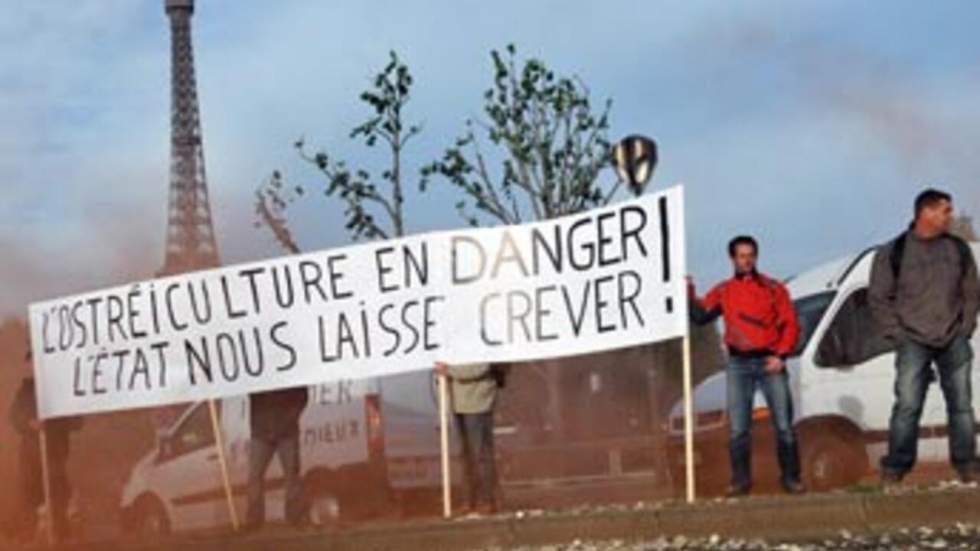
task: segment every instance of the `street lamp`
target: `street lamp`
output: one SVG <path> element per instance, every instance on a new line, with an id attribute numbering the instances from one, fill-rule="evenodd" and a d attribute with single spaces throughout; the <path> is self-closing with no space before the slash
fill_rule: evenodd
<path id="1" fill-rule="evenodd" d="M 623 139 L 613 148 L 613 164 L 621 181 L 625 182 L 630 189 L 637 197 L 641 195 L 653 173 L 658 159 L 656 143 L 652 139 L 638 135 L 630 135 Z"/>

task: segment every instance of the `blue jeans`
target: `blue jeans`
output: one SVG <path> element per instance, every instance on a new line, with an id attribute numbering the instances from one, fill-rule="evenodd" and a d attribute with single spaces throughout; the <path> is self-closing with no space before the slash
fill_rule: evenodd
<path id="1" fill-rule="evenodd" d="M 730 437 L 729 444 L 733 486 L 751 486 L 751 455 L 752 447 L 751 436 L 753 401 L 756 389 L 761 389 L 768 405 L 776 439 L 776 452 L 784 483 L 798 482 L 800 478 L 800 465 L 797 440 L 793 424 L 793 404 L 786 371 L 771 375 L 765 371 L 765 358 L 750 358 L 732 357 L 727 370 L 727 390 Z"/>
<path id="2" fill-rule="evenodd" d="M 931 367 L 933 363 L 937 366 L 942 390 L 945 398 L 948 418 L 949 452 L 951 462 L 958 471 L 975 467 L 976 460 L 975 424 L 972 400 L 971 373 L 973 353 L 967 337 L 957 337 L 946 348 L 934 348 L 908 340 L 899 345 L 896 358 L 895 400 L 890 421 L 888 452 L 881 462 L 883 471 L 901 476 L 912 469 L 916 461 L 920 418 L 926 393 L 931 379 Z"/>

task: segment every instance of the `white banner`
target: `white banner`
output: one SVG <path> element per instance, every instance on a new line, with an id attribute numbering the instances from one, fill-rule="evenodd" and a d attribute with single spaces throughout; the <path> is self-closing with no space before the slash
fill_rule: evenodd
<path id="1" fill-rule="evenodd" d="M 683 190 L 676 186 L 661 193 L 580 214 L 518 226 L 438 232 L 157 279 L 30 305 L 30 318 L 39 411 L 42 418 L 184 402 L 343 379 L 379 376 L 432 367 L 433 362 L 518 361 L 606 350 L 679 337 L 687 332 Z"/>

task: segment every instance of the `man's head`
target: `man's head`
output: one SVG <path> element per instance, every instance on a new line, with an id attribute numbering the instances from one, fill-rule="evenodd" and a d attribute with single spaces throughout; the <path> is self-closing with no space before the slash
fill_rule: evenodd
<path id="1" fill-rule="evenodd" d="M 945 192 L 934 189 L 927 189 L 917 196 L 914 203 L 915 225 L 916 230 L 927 235 L 936 235 L 948 232 L 952 223 L 953 213 L 952 196 Z"/>
<path id="2" fill-rule="evenodd" d="M 758 257 L 758 245 L 754 237 L 742 235 L 736 237 L 730 241 L 728 247 L 729 255 L 732 261 L 734 269 L 737 274 L 747 274 L 755 271 Z"/>

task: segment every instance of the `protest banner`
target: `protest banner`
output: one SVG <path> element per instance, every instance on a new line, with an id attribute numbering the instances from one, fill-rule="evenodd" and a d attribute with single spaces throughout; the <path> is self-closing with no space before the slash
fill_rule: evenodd
<path id="1" fill-rule="evenodd" d="M 40 417 L 45 418 L 212 399 L 270 389 L 384 375 L 431 367 L 434 362 L 519 361 L 600 351 L 681 337 L 687 334 L 683 191 L 678 187 L 616 205 L 551 220 L 514 226 L 445 231 L 279 258 L 158 279 L 32 304 L 30 318 Z"/>

